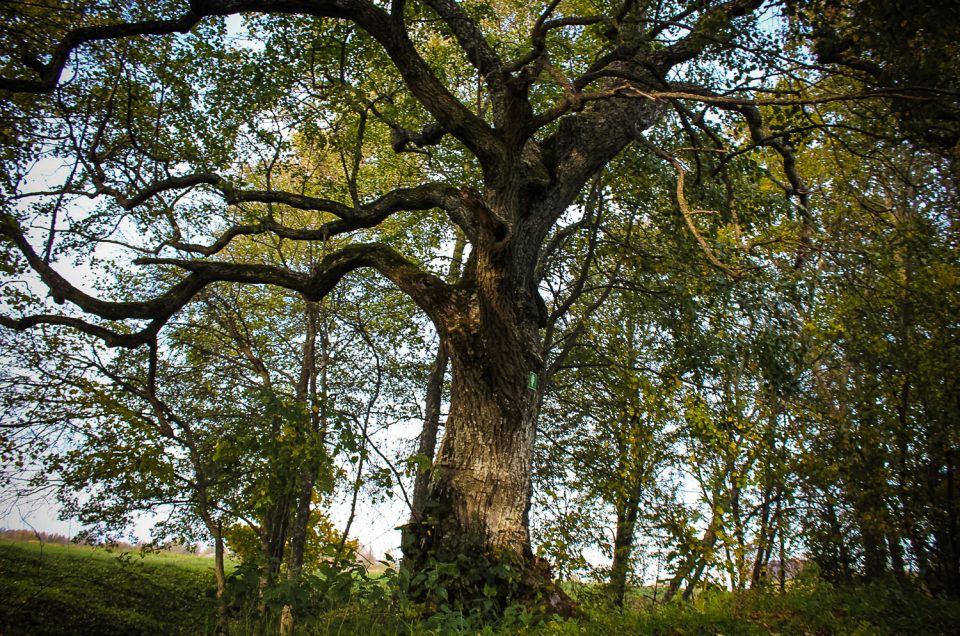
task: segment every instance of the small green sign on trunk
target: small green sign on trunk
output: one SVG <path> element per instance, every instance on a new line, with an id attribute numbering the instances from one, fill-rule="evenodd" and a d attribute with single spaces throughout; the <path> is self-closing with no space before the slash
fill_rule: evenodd
<path id="1" fill-rule="evenodd" d="M 529 390 L 534 391 L 537 389 L 539 380 L 537 372 L 530 371 L 528 377 L 527 386 Z"/>

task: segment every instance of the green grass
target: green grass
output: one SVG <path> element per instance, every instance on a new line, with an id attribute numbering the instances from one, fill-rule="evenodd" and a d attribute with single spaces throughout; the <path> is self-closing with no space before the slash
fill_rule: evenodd
<path id="1" fill-rule="evenodd" d="M 142 559 L 138 553 L 108 552 L 104 549 L 50 544 L 0 542 L 0 633 L 5 636 L 84 635 L 194 634 L 209 632 L 212 622 L 214 577 L 212 560 L 203 557 L 165 553 L 146 555 Z"/>
<path id="2" fill-rule="evenodd" d="M 353 606 L 331 611 L 312 623 L 303 633 L 313 636 L 338 636 L 375 634 L 386 636 L 443 636 L 479 634 L 485 636 L 606 636 L 617 635 L 672 636 L 763 636 L 774 634 L 788 636 L 950 636 L 960 633 L 960 603 L 932 598 L 917 590 L 902 589 L 894 585 L 874 585 L 848 590 L 836 590 L 826 584 L 821 583 L 810 587 L 796 587 L 783 595 L 777 591 L 733 593 L 721 591 L 704 594 L 691 603 L 676 602 L 665 605 L 652 605 L 622 612 L 588 601 L 582 606 L 580 615 L 574 618 L 539 621 L 518 612 L 498 625 L 479 625 L 454 613 L 425 620 L 401 616 L 387 608 Z"/>
<path id="3" fill-rule="evenodd" d="M 847 589 L 836 589 L 824 581 L 814 580 L 795 583 L 784 594 L 775 588 L 737 593 L 719 590 L 706 592 L 689 603 L 676 602 L 664 605 L 650 604 L 622 613 L 597 605 L 584 607 L 584 616 L 576 620 L 543 625 L 537 629 L 507 633 L 546 635 L 551 634 L 631 634 L 685 636 L 715 635 L 734 636 L 790 635 L 911 636 L 949 636 L 960 632 L 960 602 L 932 598 L 917 589 L 892 583 L 870 585 Z"/>
<path id="4" fill-rule="evenodd" d="M 945 636 L 960 633 L 960 603 L 931 598 L 918 590 L 890 583 L 840 590 L 815 578 L 794 583 L 784 595 L 775 590 L 735 594 L 716 590 L 699 595 L 692 603 L 653 604 L 642 594 L 632 594 L 629 611 L 621 612 L 605 607 L 598 589 L 579 585 L 581 614 L 574 619 L 540 621 L 520 611 L 513 612 L 498 625 L 480 625 L 453 612 L 423 620 L 409 607 L 406 616 L 387 601 L 350 605 L 315 615 L 297 632 L 311 636 L 343 636 L 366 635 L 403 636 L 477 634 L 488 636 L 604 636 L 612 635 L 693 636 L 829 635 L 846 636 L 886 635 Z M 78 546 L 44 545 L 0 541 L 0 636 L 186 634 L 212 634 L 214 629 L 213 564 L 211 558 L 169 553 L 151 554 L 144 557 Z M 237 616 L 231 634 L 249 634 L 249 626 Z"/>

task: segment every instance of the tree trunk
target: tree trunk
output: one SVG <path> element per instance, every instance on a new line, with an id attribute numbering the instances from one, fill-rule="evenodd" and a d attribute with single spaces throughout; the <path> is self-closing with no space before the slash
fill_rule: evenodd
<path id="1" fill-rule="evenodd" d="M 717 506 L 713 506 L 711 520 L 697 546 L 691 549 L 684 563 L 680 566 L 672 579 L 664 598 L 665 603 L 670 602 L 679 590 L 684 580 L 688 580 L 688 585 L 682 597 L 684 600 L 688 600 L 692 594 L 694 587 L 699 580 L 710 558 L 719 536 L 723 521 L 722 514 Z M 726 509 L 730 508 L 734 499 L 739 497 L 740 486 L 734 486 L 726 503 Z M 726 470 L 728 475 L 732 469 L 729 465 Z"/>
<path id="2" fill-rule="evenodd" d="M 756 589 L 767 583 L 768 579 L 769 564 L 771 559 L 775 544 L 778 537 L 777 527 L 773 526 L 765 536 L 764 543 L 758 543 L 758 551 L 751 577 L 751 589 Z"/>
<path id="3" fill-rule="evenodd" d="M 697 547 L 693 548 L 684 563 L 680 566 L 672 579 L 664 596 L 663 603 L 669 603 L 680 589 L 684 580 L 688 580 L 688 585 L 683 595 L 683 600 L 688 600 L 705 567 L 706 561 L 717 540 L 717 516 L 714 512 L 714 517 L 701 538 Z"/>
<path id="4" fill-rule="evenodd" d="M 424 518 L 436 528 L 427 544 L 454 545 L 471 542 L 509 550 L 517 555 L 528 555 L 530 551 L 528 530 L 523 523 L 531 472 L 537 401 L 536 390 L 528 390 L 525 370 L 518 368 L 499 370 L 510 375 L 519 387 L 508 396 L 497 390 L 503 379 L 493 382 L 484 371 L 464 362 L 462 354 L 456 352 L 451 356 L 454 370 L 450 411 L 443 440 L 434 469 Z"/>
<path id="5" fill-rule="evenodd" d="M 837 547 L 837 558 L 834 566 L 836 573 L 834 577 L 845 583 L 851 580 L 853 572 L 853 558 L 848 549 L 846 535 L 842 527 L 834 505 L 826 503 L 825 517 L 831 530 L 830 539 Z"/>
<path id="6" fill-rule="evenodd" d="M 441 340 L 428 382 L 426 393 L 425 415 L 417 452 L 420 460 L 417 465 L 411 508 L 410 523 L 416 523 L 421 520 L 426 502 L 430 481 L 431 467 L 426 465 L 428 461 L 432 463 L 435 455 L 439 429 L 439 423 L 444 381 L 449 359 L 443 342 Z"/>
<path id="7" fill-rule="evenodd" d="M 503 328 L 498 337 L 488 338 L 476 319 L 479 312 L 476 306 L 462 314 L 459 329 L 448 333 L 445 341 L 452 368 L 451 401 L 443 439 L 433 469 L 421 520 L 407 525 L 403 548 L 406 561 L 414 571 L 422 571 L 434 563 L 474 562 L 476 575 L 460 571 L 443 584 L 442 598 L 469 605 L 472 599 L 495 598 L 501 606 L 512 602 L 526 600 L 541 602 L 551 611 L 567 612 L 570 600 L 551 584 L 549 569 L 532 555 L 526 515 L 531 483 L 533 451 L 539 400 L 538 381 L 541 368 L 536 324 L 516 325 L 512 333 Z M 422 590 L 428 598 L 433 590 Z"/>
<path id="8" fill-rule="evenodd" d="M 277 579 L 281 566 L 286 543 L 290 510 L 290 503 L 285 496 L 268 511 L 261 527 L 261 547 L 264 561 L 260 574 L 258 584 L 258 592 L 259 596 L 257 634 L 265 633 L 267 622 L 267 607 L 264 593 Z"/>
<path id="9" fill-rule="evenodd" d="M 228 610 L 226 603 L 225 592 L 225 548 L 222 533 L 222 524 L 217 521 L 214 532 L 215 570 L 217 609 L 217 621 L 216 632 L 218 636 L 227 634 Z"/>
<path id="10" fill-rule="evenodd" d="M 289 553 L 287 561 L 288 578 L 294 582 L 298 579 L 304 563 L 304 558 L 311 511 L 312 498 L 315 482 L 313 470 L 301 475 L 301 484 L 296 509 L 291 527 L 289 543 Z"/>
<path id="11" fill-rule="evenodd" d="M 757 550 L 751 574 L 750 587 L 754 589 L 759 587 L 764 581 L 767 566 L 772 548 L 775 532 L 769 532 L 771 500 L 772 491 L 768 483 L 764 490 L 760 518 L 760 524 L 755 541 Z"/>
<path id="12" fill-rule="evenodd" d="M 298 583 L 303 567 L 307 536 L 310 518 L 312 497 L 315 483 L 313 470 L 302 473 L 299 494 L 290 533 L 289 548 L 287 563 L 287 579 L 294 583 Z M 285 604 L 281 611 L 280 628 L 280 635 L 289 636 L 294 632 L 294 607 Z"/>
<path id="13" fill-rule="evenodd" d="M 415 572 L 427 569 L 431 561 L 473 563 L 476 576 L 451 576 L 451 588 L 439 596 L 495 597 L 501 607 L 492 611 L 495 617 L 507 602 L 536 600 L 553 612 L 570 613 L 573 603 L 552 582 L 548 566 L 534 558 L 530 545 L 527 514 L 531 491 L 533 455 L 544 361 L 540 331 L 548 322 L 548 312 L 539 292 L 538 267 L 549 231 L 591 178 L 642 131 L 660 118 L 661 108 L 651 102 L 623 99 L 592 106 L 587 116 L 563 120 L 555 142 L 537 143 L 523 126 L 532 113 L 522 83 L 516 83 L 503 103 L 511 107 L 497 115 L 502 147 L 484 167 L 484 191 L 460 189 L 458 203 L 459 224 L 473 247 L 460 282 L 440 285 L 434 277 L 394 275 L 397 282 L 414 297 L 435 324 L 449 355 L 452 374 L 450 408 L 441 445 L 433 468 L 421 522 L 409 524 L 403 543 L 405 560 Z M 631 125 L 622 127 L 625 116 Z"/>
<path id="14" fill-rule="evenodd" d="M 297 402 L 305 404 L 309 412 L 310 429 L 314 434 L 322 431 L 318 444 L 323 448 L 326 426 L 326 370 L 328 366 L 327 351 L 328 353 L 326 323 L 321 324 L 319 303 L 307 303 L 305 310 L 306 332 L 302 350 L 300 376 L 296 389 Z M 310 520 L 312 498 L 317 477 L 317 466 L 312 464 L 302 468 L 293 519 L 291 524 L 287 562 L 287 579 L 295 584 L 299 581 L 303 565 Z M 286 636 L 292 635 L 294 628 L 294 607 L 285 604 L 281 611 L 280 634 Z M 320 379 L 323 398 L 322 405 L 318 399 L 317 341 L 319 332 L 321 336 L 322 375 Z"/>
<path id="15" fill-rule="evenodd" d="M 876 506 L 867 506 L 855 501 L 854 508 L 855 516 L 860 530 L 862 547 L 864 551 L 864 577 L 868 580 L 876 580 L 888 571 L 886 543 L 884 535 L 875 519 L 879 517 L 881 513 Z"/>
<path id="16" fill-rule="evenodd" d="M 956 458 L 952 449 L 947 449 L 942 466 L 937 466 L 932 470 L 935 487 L 931 495 L 931 500 L 936 502 L 940 508 L 933 529 L 933 540 L 931 559 L 931 589 L 941 594 L 955 598 L 960 596 L 960 491 L 956 484 Z"/>
<path id="17" fill-rule="evenodd" d="M 682 596 L 683 602 L 688 602 L 692 597 L 696 584 L 700 581 L 707 564 L 706 558 L 702 558 L 699 562 L 695 570 L 688 578 L 688 584 Z"/>
<path id="18" fill-rule="evenodd" d="M 623 608 L 631 557 L 633 552 L 635 531 L 639 512 L 639 504 L 642 492 L 643 479 L 639 476 L 635 476 L 635 481 L 624 504 L 618 507 L 616 533 L 615 532 L 613 558 L 610 577 L 610 586 L 611 600 L 615 606 Z"/>

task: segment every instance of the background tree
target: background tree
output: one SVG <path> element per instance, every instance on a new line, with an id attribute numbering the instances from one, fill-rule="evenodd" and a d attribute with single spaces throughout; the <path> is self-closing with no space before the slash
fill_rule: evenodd
<path id="1" fill-rule="evenodd" d="M 859 571 L 871 579 L 890 573 L 902 578 L 907 566 L 924 575 L 930 588 L 949 593 L 955 561 L 948 526 L 956 508 L 949 485 L 957 445 L 950 432 L 955 429 L 956 404 L 940 392 L 956 383 L 955 328 L 948 316 L 954 312 L 956 257 L 946 246 L 956 234 L 956 191 L 949 159 L 936 152 L 907 151 L 890 128 L 837 129 L 824 143 L 830 155 L 822 164 L 831 174 L 823 180 L 832 200 L 844 203 L 824 210 L 824 223 L 829 233 L 820 270 L 814 279 L 810 327 L 817 349 L 817 361 L 810 376 L 811 426 L 821 437 L 810 440 L 809 484 L 816 496 L 810 533 L 822 568 L 841 579 Z"/>

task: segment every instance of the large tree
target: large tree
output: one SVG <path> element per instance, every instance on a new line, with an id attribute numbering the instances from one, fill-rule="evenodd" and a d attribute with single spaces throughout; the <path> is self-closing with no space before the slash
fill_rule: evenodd
<path id="1" fill-rule="evenodd" d="M 582 226 L 574 206 L 586 184 L 628 148 L 676 178 L 677 228 L 690 233 L 710 264 L 732 278 L 744 276 L 769 240 L 751 241 L 751 219 L 739 219 L 734 201 L 721 204 L 708 225 L 685 193 L 685 178 L 710 179 L 710 174 L 686 163 L 681 153 L 737 155 L 753 146 L 767 146 L 783 163 L 773 180 L 793 204 L 783 204 L 780 243 L 802 264 L 809 248 L 808 193 L 797 171 L 789 136 L 767 126 L 761 108 L 888 94 L 854 82 L 855 94 L 830 94 L 823 67 L 809 86 L 800 86 L 793 72 L 812 63 L 800 47 L 786 48 L 777 2 L 738 0 L 514 3 L 509 2 L 314 0 L 4 3 L 0 70 L 4 195 L 0 227 L 10 276 L 31 270 L 27 287 L 8 285 L 3 324 L 18 331 L 46 323 L 79 329 L 115 347 L 155 346 L 159 331 L 202 290 L 217 281 L 278 285 L 316 302 L 357 268 L 374 268 L 410 297 L 434 323 L 453 371 L 449 412 L 420 520 L 408 528 L 404 547 L 413 568 L 462 554 L 481 561 L 494 553 L 520 567 L 519 590 L 541 587 L 545 574 L 532 556 L 527 522 L 532 460 L 545 359 L 540 329 L 570 302 L 547 307 L 541 296 L 542 264 Z M 316 242 L 323 257 L 310 266 L 267 264 L 228 246 L 263 238 Z M 120 292 L 64 274 L 64 268 L 79 261 L 94 272 L 130 271 Z M 459 280 L 446 281 L 442 257 L 459 231 L 470 248 Z M 30 293 L 38 279 L 59 308 Z M 925 100 L 925 95 L 897 86 L 899 97 Z M 244 13 L 246 31 L 222 18 Z"/>

